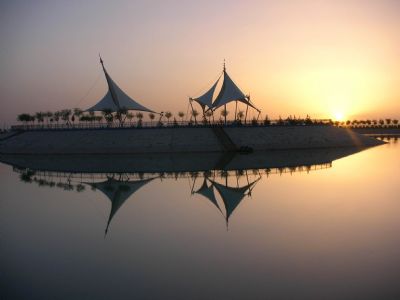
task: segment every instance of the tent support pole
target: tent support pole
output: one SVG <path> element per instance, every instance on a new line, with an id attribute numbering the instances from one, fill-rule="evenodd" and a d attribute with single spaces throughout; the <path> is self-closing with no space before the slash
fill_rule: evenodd
<path id="1" fill-rule="evenodd" d="M 237 106 L 238 104 L 236 100 L 235 103 L 236 101 L 235 112 L 235 122 L 237 119 Z"/>
<path id="2" fill-rule="evenodd" d="M 192 110 L 191 118 L 190 119 L 192 118 L 194 110 L 193 107 L 192 102 L 189 98 L 190 105 Z M 196 116 L 194 116 L 195 122 L 197 124 Z"/>
<path id="3" fill-rule="evenodd" d="M 248 107 L 248 106 L 247 104 L 246 108 L 245 119 L 245 124 L 247 121 Z"/>
<path id="4" fill-rule="evenodd" d="M 226 126 L 226 119 L 227 115 L 226 104 L 224 106 L 224 120 Z"/>

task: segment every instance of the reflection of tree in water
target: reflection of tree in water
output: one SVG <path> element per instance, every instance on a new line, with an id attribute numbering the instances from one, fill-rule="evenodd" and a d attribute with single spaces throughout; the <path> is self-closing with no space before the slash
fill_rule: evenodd
<path id="1" fill-rule="evenodd" d="M 32 181 L 32 176 L 36 175 L 35 174 L 35 172 L 31 170 L 28 169 L 24 172 L 20 173 L 19 177 L 21 181 L 28 183 L 31 183 Z"/>
<path id="2" fill-rule="evenodd" d="M 29 169 L 22 169 L 24 170 L 20 170 L 20 174 L 19 177 L 22 182 L 29 183 L 35 183 L 40 187 L 48 187 L 52 188 L 56 187 L 62 189 L 66 191 L 72 191 L 74 190 L 78 192 L 82 192 L 85 190 L 85 186 L 81 183 L 72 183 L 69 179 L 65 182 L 60 182 L 62 181 L 57 182 L 53 180 L 50 178 L 45 178 L 37 176 L 37 172 L 33 171 Z"/>
<path id="3" fill-rule="evenodd" d="M 381 135 L 377 136 L 377 138 L 383 141 L 397 143 L 398 141 L 399 136 L 397 135 Z"/>

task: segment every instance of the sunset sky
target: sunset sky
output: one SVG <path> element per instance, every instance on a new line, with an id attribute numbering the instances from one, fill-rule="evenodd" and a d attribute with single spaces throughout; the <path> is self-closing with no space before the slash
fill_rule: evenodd
<path id="1" fill-rule="evenodd" d="M 18 1 L 0 3 L 0 61 L 1 65 L 0 82 L 2 109 L 0 113 L 0 125 L 15 123 L 17 114 L 77 107 L 84 109 L 96 103 L 106 91 L 107 87 L 98 59 L 99 51 L 111 76 L 132 98 L 157 111 L 187 112 L 188 96 L 197 96 L 208 89 L 222 70 L 222 62 L 226 59 L 228 73 L 243 91 L 250 94 L 255 105 L 272 118 L 308 114 L 316 118 L 331 118 L 342 115 L 346 118 L 376 118 L 383 117 L 400 118 L 400 0 L 277 1 L 127 1 Z"/>

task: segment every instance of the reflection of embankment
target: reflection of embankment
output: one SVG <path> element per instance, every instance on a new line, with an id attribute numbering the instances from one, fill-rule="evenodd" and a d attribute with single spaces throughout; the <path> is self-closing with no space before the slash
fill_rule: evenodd
<path id="1" fill-rule="evenodd" d="M 262 151 L 244 155 L 232 153 L 224 153 L 214 152 L 204 153 L 158 154 L 116 155 L 0 155 L 0 161 L 13 166 L 35 170 L 77 173 L 148 173 L 193 172 L 213 170 L 235 170 L 258 169 L 304 166 L 323 164 L 329 163 L 335 160 L 355 153 L 363 149 L 346 147 L 344 148 L 334 148 L 299 150 Z"/>
<path id="2" fill-rule="evenodd" d="M 107 222 L 106 231 L 107 232 L 112 219 L 125 202 L 135 194 L 139 189 L 155 180 L 174 179 L 189 179 L 192 195 L 198 194 L 207 199 L 218 209 L 228 224 L 229 219 L 244 198 L 251 195 L 254 188 L 263 176 L 289 174 L 296 172 L 308 172 L 332 167 L 332 161 L 359 151 L 361 149 L 337 149 L 301 150 L 260 152 L 246 155 L 221 155 L 221 153 L 212 153 L 208 155 L 150 156 L 99 156 L 84 157 L 80 156 L 50 156 L 46 157 L 40 156 L 1 156 L 2 161 L 13 165 L 14 171 L 19 172 L 21 181 L 29 183 L 36 183 L 41 187 L 58 188 L 64 190 L 82 192 L 88 187 L 102 192 L 111 202 L 111 208 Z"/>

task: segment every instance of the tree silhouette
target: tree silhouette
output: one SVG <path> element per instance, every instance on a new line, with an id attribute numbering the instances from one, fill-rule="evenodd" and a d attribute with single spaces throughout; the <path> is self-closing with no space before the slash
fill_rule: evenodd
<path id="1" fill-rule="evenodd" d="M 35 112 L 35 117 L 38 123 L 43 123 L 44 121 L 44 113 L 42 112 L 37 112 L 36 114 Z"/>
<path id="2" fill-rule="evenodd" d="M 237 114 L 237 118 L 239 121 L 243 121 L 242 120 L 244 117 L 244 112 L 243 111 L 239 111 Z"/>
<path id="3" fill-rule="evenodd" d="M 165 114 L 165 116 L 167 119 L 168 124 L 169 124 L 169 120 L 172 116 L 172 113 L 169 111 L 168 110 Z"/>
<path id="4" fill-rule="evenodd" d="M 155 118 L 155 117 L 154 113 L 149 113 L 149 117 L 151 121 L 151 126 L 152 124 L 152 123 Z"/>
<path id="5" fill-rule="evenodd" d="M 45 118 L 46 116 L 46 121 L 47 125 L 48 125 L 51 118 L 52 118 L 53 114 L 51 111 L 48 111 L 44 113 Z"/>
<path id="6" fill-rule="evenodd" d="M 71 114 L 71 110 L 69 109 L 65 109 L 63 110 L 62 110 L 60 114 L 61 114 L 61 119 L 66 122 L 67 125 L 69 123 L 69 119 Z"/>
<path id="7" fill-rule="evenodd" d="M 191 113 L 195 120 L 195 124 L 197 124 L 197 118 L 195 117 L 197 117 L 199 113 L 198 114 L 197 110 L 193 109 Z"/>
<path id="8" fill-rule="evenodd" d="M 114 118 L 112 113 L 113 113 L 111 109 L 106 108 L 102 110 L 102 113 L 108 125 L 109 127 L 113 121 L 113 117 Z"/>
<path id="9" fill-rule="evenodd" d="M 210 121 L 210 119 L 213 114 L 211 110 L 207 110 L 205 113 L 205 115 L 208 119 L 209 123 Z"/>
<path id="10" fill-rule="evenodd" d="M 30 120 L 31 122 L 31 116 L 29 114 L 25 113 L 24 113 L 22 114 L 21 114 L 17 116 L 17 120 L 24 123 L 26 125 Z"/>
<path id="11" fill-rule="evenodd" d="M 80 118 L 82 115 L 83 111 L 79 108 L 74 108 L 73 111 L 73 116 L 77 118 L 79 121 L 80 119 Z"/>
<path id="12" fill-rule="evenodd" d="M 128 109 L 126 107 L 122 107 L 118 109 L 115 115 L 116 118 L 119 122 L 119 126 L 122 127 L 125 121 L 127 113 L 128 113 Z"/>
<path id="13" fill-rule="evenodd" d="M 182 123 L 183 121 L 183 119 L 185 115 L 184 112 L 180 111 L 179 110 L 178 115 L 181 119 Z"/>

